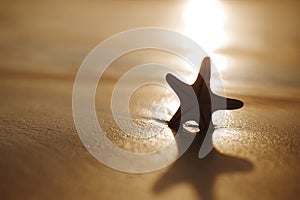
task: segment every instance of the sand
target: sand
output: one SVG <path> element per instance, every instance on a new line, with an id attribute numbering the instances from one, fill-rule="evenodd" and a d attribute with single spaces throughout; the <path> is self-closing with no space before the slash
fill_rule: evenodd
<path id="1" fill-rule="evenodd" d="M 158 26 L 182 30 L 184 23 L 180 16 L 186 2 L 180 1 L 120 1 L 105 2 L 63 1 L 58 2 L 52 1 L 39 2 L 33 1 L 7 1 L 1 5 L 0 63 L 0 199 L 146 199 L 192 199 L 216 200 L 221 199 L 297 199 L 300 189 L 300 178 L 299 95 L 299 29 L 297 25 L 299 3 L 292 1 L 286 3 L 225 1 L 223 5 L 228 17 L 225 29 L 231 38 L 229 43 L 216 49 L 217 53 L 228 58 L 228 66 L 221 71 L 228 97 L 240 99 L 246 104 L 241 110 L 227 111 L 225 122 L 217 123 L 213 139 L 215 149 L 205 159 L 198 159 L 197 155 L 199 147 L 197 140 L 181 158 L 171 165 L 161 170 L 144 174 L 127 174 L 107 167 L 94 158 L 83 145 L 77 134 L 72 115 L 72 91 L 76 73 L 83 59 L 95 45 L 112 34 L 131 28 L 143 26 Z M 144 62 L 147 58 L 140 56 L 136 62 L 129 56 L 126 61 L 121 59 L 112 65 L 123 69 L 108 71 L 102 82 L 97 103 L 97 113 L 108 130 L 114 125 L 108 107 L 109 95 L 116 80 L 128 65 Z M 132 107 L 132 112 L 136 112 L 151 105 L 153 93 L 157 92 L 163 98 L 166 92 L 149 87 L 149 104 Z M 134 95 L 135 101 L 142 102 L 143 90 Z M 142 52 L 141 55 L 151 55 L 160 61 L 162 56 L 158 57 L 148 52 Z M 140 122 L 150 122 L 144 119 L 137 117 Z"/>

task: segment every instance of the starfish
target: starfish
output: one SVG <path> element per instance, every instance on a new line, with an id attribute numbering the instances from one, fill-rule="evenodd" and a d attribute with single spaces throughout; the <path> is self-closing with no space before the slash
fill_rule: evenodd
<path id="1" fill-rule="evenodd" d="M 212 148 L 211 136 L 214 130 L 211 118 L 212 118 L 212 113 L 218 110 L 227 110 L 238 109 L 243 107 L 243 102 L 239 100 L 222 97 L 218 95 L 213 93 L 210 87 L 211 69 L 211 62 L 209 57 L 205 57 L 202 62 L 196 81 L 191 85 L 186 84 L 171 74 L 166 74 L 166 80 L 167 82 L 178 96 L 181 104 L 177 111 L 168 123 L 168 126 L 172 129 L 176 131 L 181 130 L 183 123 L 190 120 L 196 121 L 199 125 L 201 133 L 201 143 L 205 146 L 204 144 L 207 143 L 204 149 L 201 144 L 199 155 L 199 157 L 204 157 Z M 208 138 L 208 143 L 203 141 L 206 140 L 206 134 L 211 134 Z M 201 154 L 201 149 L 205 150 Z M 207 145 L 211 145 L 208 147 L 207 149 Z"/>

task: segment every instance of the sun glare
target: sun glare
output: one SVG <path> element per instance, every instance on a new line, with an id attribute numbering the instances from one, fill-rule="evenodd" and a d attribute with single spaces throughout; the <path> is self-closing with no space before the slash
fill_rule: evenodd
<path id="1" fill-rule="evenodd" d="M 225 57 L 220 55 L 213 52 L 222 45 L 227 39 L 226 35 L 223 28 L 225 21 L 225 16 L 220 2 L 216 0 L 191 0 L 187 5 L 183 13 L 183 17 L 185 24 L 184 33 L 188 36 L 194 40 L 205 49 L 205 51 L 209 54 L 216 66 L 219 70 L 223 70 L 227 65 L 227 61 Z"/>

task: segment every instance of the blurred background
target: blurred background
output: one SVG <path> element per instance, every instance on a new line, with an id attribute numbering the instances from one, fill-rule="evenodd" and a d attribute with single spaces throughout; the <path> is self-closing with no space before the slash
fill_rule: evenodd
<path id="1" fill-rule="evenodd" d="M 9 1 L 1 0 L 0 13 L 0 153 L 0 199 L 183 199 L 289 199 L 296 199 L 300 190 L 300 160 L 299 115 L 300 101 L 300 83 L 299 79 L 300 65 L 300 1 L 196 0 L 135 0 L 87 1 L 77 0 Z M 186 156 L 171 166 L 159 171 L 141 175 L 121 173 L 106 167 L 96 160 L 86 151 L 77 135 L 72 116 L 72 90 L 74 79 L 82 61 L 96 45 L 114 34 L 130 29 L 140 27 L 160 27 L 175 30 L 187 35 L 199 43 L 212 58 L 221 74 L 227 95 L 244 101 L 246 107 L 237 111 L 228 111 L 226 115 L 227 122 L 218 129 L 214 136 L 215 149 L 209 158 L 199 161 Z"/>

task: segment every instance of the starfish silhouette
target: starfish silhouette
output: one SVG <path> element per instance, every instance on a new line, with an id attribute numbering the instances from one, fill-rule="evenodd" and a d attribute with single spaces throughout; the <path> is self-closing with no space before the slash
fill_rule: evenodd
<path id="1" fill-rule="evenodd" d="M 214 198 L 213 188 L 214 182 L 218 175 L 224 173 L 234 173 L 242 171 L 248 171 L 253 169 L 253 165 L 248 161 L 243 159 L 237 158 L 219 153 L 216 149 L 212 149 L 213 147 L 211 143 L 212 138 L 212 134 L 214 130 L 211 118 L 214 111 L 225 109 L 237 109 L 243 107 L 243 102 L 238 100 L 222 97 L 213 93 L 210 88 L 211 66 L 210 59 L 209 57 L 205 57 L 202 62 L 199 74 L 195 82 L 191 86 L 181 81 L 171 74 L 167 74 L 166 79 L 168 83 L 179 97 L 181 104 L 177 111 L 168 123 L 168 126 L 179 133 L 182 132 L 182 124 L 190 119 L 198 122 L 200 130 L 200 134 L 196 134 L 195 138 L 191 145 L 188 149 L 156 183 L 153 189 L 158 193 L 171 186 L 179 182 L 187 182 L 193 185 L 201 198 L 207 200 L 213 200 Z M 201 150 L 206 142 L 207 137 L 212 148 L 205 148 L 201 155 Z M 199 156 L 203 157 L 210 152 L 208 156 L 202 159 L 198 158 L 195 153 L 200 147 Z"/>
<path id="2" fill-rule="evenodd" d="M 211 151 L 212 147 L 212 134 L 214 130 L 211 118 L 212 117 L 212 113 L 218 110 L 237 109 L 243 107 L 243 102 L 239 100 L 222 97 L 213 93 L 210 88 L 211 68 L 211 62 L 209 57 L 205 57 L 202 62 L 198 76 L 195 82 L 191 85 L 186 84 L 171 74 L 166 74 L 166 81 L 176 93 L 180 100 L 181 104 L 177 111 L 168 123 L 168 126 L 172 129 L 176 131 L 180 130 L 181 131 L 183 123 L 190 120 L 193 120 L 197 122 L 201 131 L 201 147 L 199 153 L 199 157 L 204 157 Z"/>

